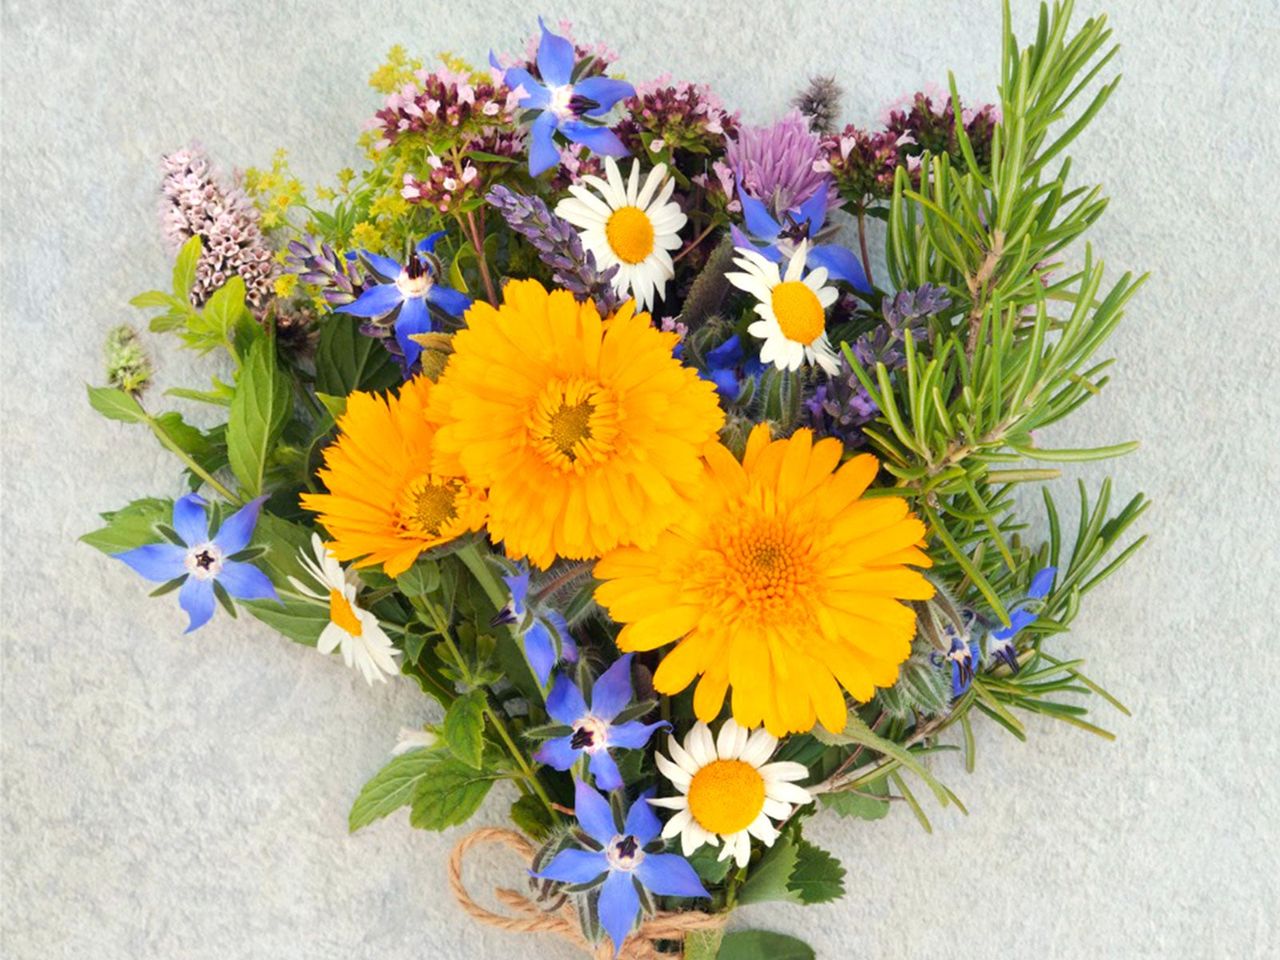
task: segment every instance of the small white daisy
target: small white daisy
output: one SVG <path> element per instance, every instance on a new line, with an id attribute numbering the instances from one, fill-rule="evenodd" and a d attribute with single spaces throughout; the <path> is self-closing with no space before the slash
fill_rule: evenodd
<path id="1" fill-rule="evenodd" d="M 759 300 L 754 311 L 762 318 L 750 324 L 747 332 L 764 341 L 760 356 L 762 362 L 775 364 L 779 369 L 796 370 L 806 362 L 816 363 L 833 376 L 839 369 L 839 361 L 825 331 L 825 311 L 839 297 L 836 287 L 826 285 L 829 272 L 822 266 L 804 275 L 804 267 L 809 248 L 807 240 L 801 242 L 790 256 L 785 275 L 780 274 L 779 266 L 755 250 L 737 247 L 734 263 L 744 271 L 725 274 L 729 282 Z"/>
<path id="2" fill-rule="evenodd" d="M 687 857 L 703 844 L 725 841 L 718 859 L 723 860 L 732 855 L 740 868 L 749 862 L 751 836 L 771 847 L 779 835 L 772 821 L 787 819 L 795 807 L 813 802 L 809 793 L 794 782 L 809 775 L 805 765 L 789 761 L 769 762 L 779 742 L 763 728 L 750 732 L 730 718 L 725 721 L 714 739 L 707 724 L 699 722 L 687 733 L 683 746 L 673 737 L 668 739 L 669 758 L 657 752 L 656 761 L 661 772 L 680 792 L 679 796 L 650 799 L 651 804 L 677 811 L 661 832 L 665 839 L 680 835 L 683 854 Z"/>
<path id="3" fill-rule="evenodd" d="M 345 571 L 337 559 L 331 555 L 318 535 L 312 534 L 314 558 L 303 551 L 300 556 L 301 563 L 327 593 L 319 591 L 293 577 L 288 578 L 298 592 L 313 599 L 328 602 L 330 621 L 318 638 L 317 650 L 327 656 L 340 647 L 346 666 L 357 668 L 370 685 L 375 680 L 385 683 L 385 675 L 398 675 L 399 669 L 394 658 L 398 653 L 374 614 L 357 606 L 356 599 L 360 581 L 354 571 Z"/>
<path id="4" fill-rule="evenodd" d="M 582 182 L 568 187 L 571 196 L 559 201 L 555 213 L 578 228 L 584 248 L 592 253 L 601 269 L 619 265 L 612 283 L 620 296 L 634 296 L 639 310 L 651 309 L 656 297 L 664 297 L 666 284 L 674 275 L 674 264 L 670 252 L 682 246 L 678 233 L 688 218 L 671 198 L 676 184 L 668 177 L 665 163 L 654 165 L 641 186 L 639 160 L 633 163 L 629 179 L 625 183 L 614 158 L 605 157 L 606 179 L 595 176 L 584 176 Z"/>

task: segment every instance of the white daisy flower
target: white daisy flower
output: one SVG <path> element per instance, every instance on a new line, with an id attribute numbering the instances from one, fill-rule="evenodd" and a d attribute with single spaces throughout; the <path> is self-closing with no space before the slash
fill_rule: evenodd
<path id="1" fill-rule="evenodd" d="M 688 219 L 671 197 L 676 184 L 668 177 L 665 163 L 654 165 L 641 186 L 639 160 L 632 164 L 629 180 L 625 182 L 613 157 L 605 157 L 607 180 L 594 176 L 584 176 L 582 182 L 569 187 L 570 196 L 557 203 L 555 213 L 578 228 L 584 248 L 592 253 L 601 269 L 619 265 L 612 283 L 619 296 L 634 296 L 639 310 L 650 310 L 656 297 L 664 297 L 666 284 L 674 275 L 674 264 L 670 252 L 682 246 L 678 233 Z"/>
<path id="2" fill-rule="evenodd" d="M 825 331 L 825 311 L 839 297 L 836 287 L 826 285 L 829 272 L 822 266 L 804 275 L 804 267 L 809 247 L 807 239 L 796 247 L 787 264 L 785 276 L 780 273 L 779 265 L 769 260 L 756 250 L 738 247 L 734 263 L 744 271 L 725 274 L 730 283 L 753 296 L 759 301 L 754 310 L 761 318 L 748 326 L 748 333 L 764 341 L 760 356 L 762 362 L 775 364 L 779 369 L 796 370 L 806 362 L 819 364 L 829 375 L 839 372 L 839 361 Z"/>
<path id="3" fill-rule="evenodd" d="M 396 675 L 400 672 L 394 658 L 398 653 L 374 614 L 357 606 L 356 599 L 360 581 L 354 571 L 346 571 L 329 552 L 318 535 L 312 534 L 313 558 L 304 551 L 300 556 L 301 563 L 327 593 L 319 591 L 293 577 L 288 580 L 298 592 L 310 598 L 328 603 L 330 622 L 318 637 L 317 650 L 327 656 L 340 647 L 346 665 L 358 669 L 368 683 L 385 682 L 385 675 Z"/>
<path id="4" fill-rule="evenodd" d="M 665 839 L 680 835 L 683 854 L 688 857 L 703 844 L 725 841 L 718 859 L 723 860 L 732 855 L 740 868 L 749 862 L 751 836 L 771 847 L 779 835 L 773 821 L 789 818 L 795 807 L 813 802 L 810 793 L 794 782 L 809 775 L 805 765 L 789 761 L 769 762 L 779 742 L 763 728 L 750 732 L 730 718 L 723 723 L 714 739 L 707 724 L 699 722 L 687 733 L 683 746 L 673 737 L 668 739 L 669 758 L 657 752 L 656 761 L 661 772 L 680 792 L 679 796 L 650 799 L 651 804 L 677 811 L 661 832 Z"/>

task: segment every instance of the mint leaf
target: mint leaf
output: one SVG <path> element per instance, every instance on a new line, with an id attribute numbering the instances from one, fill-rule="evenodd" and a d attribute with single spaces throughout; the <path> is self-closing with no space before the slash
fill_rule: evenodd
<path id="1" fill-rule="evenodd" d="M 447 711 L 443 726 L 443 739 L 455 757 L 476 770 L 482 766 L 485 698 L 484 690 L 473 690 L 454 701 Z"/>
<path id="2" fill-rule="evenodd" d="M 394 758 L 366 783 L 357 797 L 349 814 L 349 831 L 354 832 L 410 803 L 418 786 L 438 762 L 438 755 L 426 749 L 418 749 Z"/>

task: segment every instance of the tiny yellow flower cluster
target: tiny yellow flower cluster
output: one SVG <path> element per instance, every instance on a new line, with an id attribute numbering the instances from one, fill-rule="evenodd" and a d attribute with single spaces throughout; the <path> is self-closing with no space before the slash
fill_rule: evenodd
<path id="1" fill-rule="evenodd" d="M 244 185 L 247 192 L 261 212 L 261 226 L 268 230 L 286 225 L 290 209 L 305 202 L 304 185 L 290 172 L 285 149 L 275 151 L 270 169 L 249 168 L 244 175 Z"/>
<path id="2" fill-rule="evenodd" d="M 414 72 L 423 67 L 423 61 L 409 57 L 403 46 L 395 45 L 388 52 L 386 61 L 370 75 L 368 82 L 371 87 L 380 93 L 389 94 L 399 89 L 414 80 Z"/>

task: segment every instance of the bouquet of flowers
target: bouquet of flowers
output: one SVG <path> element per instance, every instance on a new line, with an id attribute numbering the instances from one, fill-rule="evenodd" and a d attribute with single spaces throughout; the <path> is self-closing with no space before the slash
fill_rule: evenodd
<path id="1" fill-rule="evenodd" d="M 543 23 L 525 50 L 476 66 L 449 55 L 430 67 L 396 47 L 370 82 L 386 99 L 359 138 L 368 162 L 308 191 L 284 158 L 228 178 L 194 145 L 164 157 L 162 225 L 174 254 L 172 285 L 131 301 L 190 350 L 224 355 L 208 385 L 167 391 L 188 413 L 144 399 L 151 365 L 140 335 L 126 326 L 109 336 L 109 385 L 89 388 L 90 403 L 107 418 L 143 426 L 182 463 L 181 490 L 125 504 L 84 540 L 172 593 L 195 631 L 223 606 L 342 661 L 372 683 L 407 677 L 440 706 L 440 721 L 402 735 L 350 811 L 353 832 L 406 806 L 411 826 L 436 831 L 466 823 L 494 791 L 513 825 L 464 835 L 449 866 L 452 889 L 472 916 L 512 930 L 555 933 L 602 957 L 812 957 L 803 942 L 761 930 L 723 931 L 734 906 L 773 900 L 818 904 L 841 896 L 846 870 L 803 834 L 815 814 L 874 821 L 902 804 L 928 829 L 927 806 L 961 803 L 929 770 L 928 754 L 958 748 L 974 767 L 974 721 L 992 720 L 1023 740 L 1025 714 L 1053 717 L 1094 732 L 1081 696 L 1095 693 L 1123 711 L 1062 648 L 1082 599 L 1141 544 L 1119 544 L 1146 504 L 1141 496 L 1114 510 L 1108 485 L 1080 493 L 1075 534 L 1062 531 L 1050 464 L 1119 456 L 1134 443 L 1065 450 L 1041 446 L 1037 436 L 1105 386 L 1111 361 L 1095 359 L 1142 278 L 1112 281 L 1079 239 L 1106 207 L 1099 188 L 1073 185 L 1065 149 L 1106 101 L 1116 81 L 1090 88 L 1113 54 L 1104 17 L 1070 30 L 1070 1 L 1041 11 L 1034 43 L 1020 47 L 1006 17 L 998 104 L 968 105 L 952 84 L 893 105 L 875 130 L 838 125 L 841 92 L 832 79 L 813 79 L 776 124 L 749 127 L 700 84 L 622 80 L 612 53 Z M 460 871 L 468 848 L 500 842 L 518 854 L 523 891 L 498 890 L 495 910 L 473 900 Z M 1031 520 L 1027 485 L 1040 485 L 1044 513 Z"/>

